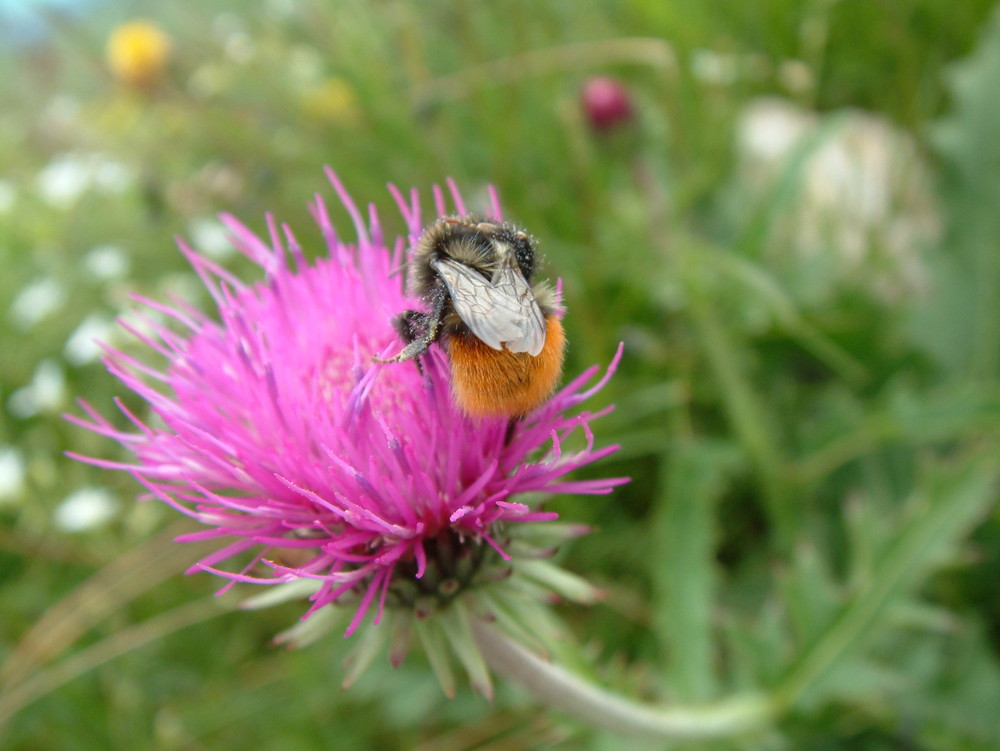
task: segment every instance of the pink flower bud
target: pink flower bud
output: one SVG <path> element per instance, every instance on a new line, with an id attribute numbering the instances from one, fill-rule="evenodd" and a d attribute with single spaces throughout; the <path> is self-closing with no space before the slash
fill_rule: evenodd
<path id="1" fill-rule="evenodd" d="M 590 125 L 597 131 L 608 132 L 630 121 L 633 116 L 633 107 L 631 97 L 626 87 L 617 79 L 607 76 L 600 76 L 589 79 L 581 89 L 581 104 Z"/>

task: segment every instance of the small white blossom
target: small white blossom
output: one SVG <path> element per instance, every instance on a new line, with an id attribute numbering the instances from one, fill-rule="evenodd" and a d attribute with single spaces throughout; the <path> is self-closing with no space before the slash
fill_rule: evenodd
<path id="1" fill-rule="evenodd" d="M 103 352 L 99 342 L 110 343 L 118 329 L 109 318 L 98 315 L 90 315 L 76 328 L 67 341 L 64 350 L 65 357 L 72 365 L 83 365 L 97 360 Z"/>
<path id="2" fill-rule="evenodd" d="M 235 250 L 227 232 L 221 223 L 215 219 L 204 217 L 192 220 L 189 226 L 189 232 L 194 246 L 206 255 L 216 260 L 221 260 L 233 254 Z"/>
<path id="3" fill-rule="evenodd" d="M 691 70 L 695 78 L 704 83 L 712 85 L 728 85 L 733 83 L 737 80 L 739 73 L 739 61 L 734 55 L 719 52 L 709 49 L 700 48 L 693 51 L 691 58 Z"/>
<path id="4" fill-rule="evenodd" d="M 122 278 L 129 272 L 130 260 L 126 252 L 120 247 L 109 244 L 104 244 L 94 248 L 83 257 L 83 266 L 88 275 L 97 280 L 108 281 Z"/>
<path id="5" fill-rule="evenodd" d="M 62 284 L 55 279 L 47 276 L 36 280 L 23 287 L 11 304 L 9 312 L 10 317 L 15 325 L 22 329 L 28 329 L 46 318 L 60 309 L 66 301 L 66 291 Z"/>
<path id="6" fill-rule="evenodd" d="M 66 153 L 58 156 L 48 163 L 37 176 L 36 187 L 42 198 L 52 206 L 59 209 L 69 209 L 85 193 L 91 190 L 103 193 L 119 193 L 131 186 L 132 178 L 130 171 L 122 164 L 100 153 Z"/>
<path id="7" fill-rule="evenodd" d="M 63 531 L 72 533 L 88 531 L 103 525 L 113 517 L 119 505 L 118 499 L 107 490 L 91 487 L 85 487 L 73 492 L 59 504 L 54 513 L 54 524 Z"/>
<path id="8" fill-rule="evenodd" d="M 0 446 L 0 507 L 15 500 L 23 493 L 24 487 L 25 465 L 23 455 L 18 449 L 11 446 Z"/>
<path id="9" fill-rule="evenodd" d="M 40 413 L 57 411 L 65 404 L 66 392 L 65 374 L 61 366 L 53 360 L 45 359 L 39 363 L 30 383 L 12 393 L 8 402 L 8 409 L 16 418 L 27 419 Z"/>

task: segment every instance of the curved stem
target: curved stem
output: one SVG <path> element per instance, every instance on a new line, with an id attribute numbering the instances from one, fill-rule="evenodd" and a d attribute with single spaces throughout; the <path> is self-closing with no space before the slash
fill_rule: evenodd
<path id="1" fill-rule="evenodd" d="M 642 704 L 607 691 L 537 656 L 486 622 L 472 618 L 473 634 L 485 659 L 497 673 L 518 684 L 546 704 L 574 716 L 592 726 L 611 731 L 655 738 L 665 741 L 699 740 L 734 736 L 767 726 L 773 718 L 774 708 L 765 696 L 753 694 L 735 697 L 721 702 L 689 706 L 659 707 Z"/>
<path id="2" fill-rule="evenodd" d="M 677 67 L 676 56 L 671 45 L 663 39 L 648 37 L 626 37 L 579 42 L 535 50 L 477 65 L 435 79 L 417 88 L 413 97 L 419 104 L 460 99 L 479 89 L 511 83 L 524 78 L 555 72 L 597 68 L 611 64 L 631 64 L 647 66 L 660 70 L 675 71 Z"/>

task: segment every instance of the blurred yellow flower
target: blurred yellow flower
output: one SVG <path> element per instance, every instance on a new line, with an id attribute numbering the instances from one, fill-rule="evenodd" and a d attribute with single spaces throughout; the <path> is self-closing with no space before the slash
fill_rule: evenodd
<path id="1" fill-rule="evenodd" d="M 171 44 L 170 38 L 156 26 L 146 21 L 132 21 L 120 25 L 113 30 L 108 42 L 106 52 L 107 63 L 113 74 L 118 80 L 128 85 L 143 89 L 149 89 L 158 82 L 162 75 L 170 56 Z"/>
<path id="2" fill-rule="evenodd" d="M 302 101 L 302 106 L 306 115 L 314 119 L 347 126 L 356 126 L 360 124 L 362 113 L 354 88 L 344 78 L 332 77 L 327 79 L 319 85 L 305 92 Z"/>

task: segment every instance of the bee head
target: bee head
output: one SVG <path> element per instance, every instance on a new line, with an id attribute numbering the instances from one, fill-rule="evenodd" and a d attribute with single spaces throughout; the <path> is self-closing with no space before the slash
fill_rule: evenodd
<path id="1" fill-rule="evenodd" d="M 532 238 L 522 231 L 517 230 L 512 232 L 511 244 L 516 262 L 526 281 L 530 282 L 534 273 L 535 267 L 536 253 L 535 244 Z"/>
<path id="2" fill-rule="evenodd" d="M 512 256 L 525 279 L 529 282 L 534 274 L 536 253 L 534 239 L 522 230 L 505 223 L 500 223 L 474 216 L 449 218 L 443 221 L 449 224 L 456 238 L 461 236 L 467 252 L 474 249 L 475 259 L 455 257 L 455 259 L 477 267 L 491 265 L 504 256 Z"/>
<path id="3" fill-rule="evenodd" d="M 471 268 L 487 279 L 491 279 L 499 265 L 514 262 L 526 281 L 530 282 L 534 273 L 536 253 L 534 240 L 525 232 L 509 224 L 500 223 L 478 215 L 444 217 L 428 228 L 415 249 L 411 267 L 411 287 L 418 295 L 425 297 L 433 290 L 436 279 L 430 264 L 435 259 L 450 259 Z"/>

